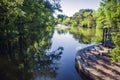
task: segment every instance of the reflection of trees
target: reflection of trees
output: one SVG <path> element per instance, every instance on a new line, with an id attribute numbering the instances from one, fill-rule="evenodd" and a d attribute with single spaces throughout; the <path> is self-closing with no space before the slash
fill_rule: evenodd
<path id="1" fill-rule="evenodd" d="M 74 28 L 70 30 L 70 33 L 73 34 L 74 38 L 78 40 L 80 42 L 88 44 L 94 42 L 98 43 L 99 42 L 102 40 L 102 34 L 101 30 L 93 29 L 87 28 L 89 29 L 84 28 L 86 29 L 79 28 L 81 29 L 76 28 Z"/>
<path id="2" fill-rule="evenodd" d="M 35 57 L 34 60 L 35 58 L 34 63 L 35 63 L 34 66 L 36 72 L 39 77 L 43 77 L 42 76 L 51 78 L 55 78 L 57 74 L 56 71 L 57 70 L 59 69 L 57 61 L 61 58 L 62 51 L 61 53 L 62 50 L 58 51 L 60 50 L 55 50 L 57 51 L 51 52 L 50 54 L 42 55 L 41 55 L 38 53 L 42 51 L 38 51 L 37 53 L 38 54 L 33 57 Z"/>
<path id="3" fill-rule="evenodd" d="M 48 28 L 42 28 L 41 27 L 40 32 L 29 32 L 28 34 L 24 35 L 25 34 L 18 35 L 14 35 L 14 38 L 12 38 L 13 34 L 3 35 L 2 36 L 0 39 L 0 70 L 1 80 L 33 80 L 33 76 L 34 76 L 37 70 L 38 74 L 39 72 L 41 76 L 46 75 L 49 77 L 55 77 L 56 75 L 56 71 L 58 68 L 58 67 L 55 63 L 57 62 L 54 62 L 60 59 L 60 54 L 46 54 L 45 50 L 49 48 L 51 44 L 51 38 L 53 34 L 53 30 L 52 28 L 48 30 L 46 29 Z M 40 47 L 41 45 L 41 49 Z"/>
<path id="4" fill-rule="evenodd" d="M 68 29 L 56 29 L 58 34 L 64 34 L 68 32 Z"/>

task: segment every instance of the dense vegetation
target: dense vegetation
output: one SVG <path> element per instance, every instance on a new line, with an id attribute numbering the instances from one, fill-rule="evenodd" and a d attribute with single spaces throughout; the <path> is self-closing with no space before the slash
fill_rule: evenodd
<path id="1" fill-rule="evenodd" d="M 58 14 L 56 19 L 55 20 L 56 24 L 58 24 L 69 25 L 70 21 L 70 18 L 68 16 L 60 14 Z"/>
<path id="2" fill-rule="evenodd" d="M 1 10 L 0 15 L 0 37 L 2 38 L 1 43 L 5 41 L 5 40 L 8 41 L 17 40 L 16 38 L 17 36 L 21 36 L 24 37 L 22 36 L 30 37 L 27 35 L 35 35 L 33 36 L 37 37 L 36 35 L 44 32 L 41 31 L 44 30 L 48 33 L 49 36 L 49 31 L 50 33 L 54 25 L 54 21 L 53 12 L 56 10 L 60 10 L 59 7 L 60 9 L 59 0 L 56 0 L 52 2 L 49 2 L 49 0 L 28 0 L 30 1 L 24 0 L 11 0 L 13 1 L 5 0 L 1 0 L 0 3 L 0 12 Z M 32 38 L 35 39 L 37 38 Z M 41 37 L 42 39 L 42 36 Z"/>
<path id="3" fill-rule="evenodd" d="M 98 10 L 97 27 L 103 28 L 104 27 L 115 29 L 115 32 L 111 32 L 113 41 L 115 45 L 115 48 L 111 51 L 110 56 L 111 54 L 111 60 L 112 64 L 114 62 L 120 62 L 120 42 L 119 44 L 120 40 L 120 30 L 119 32 L 120 28 L 120 0 L 102 0 L 100 4 L 100 8 Z"/>
<path id="4" fill-rule="evenodd" d="M 97 25 L 101 27 L 103 26 L 106 27 L 110 27 L 117 30 L 120 30 L 120 0 L 102 0 L 101 5 L 100 3 L 100 7 L 98 11 Z M 116 32 L 118 31 L 111 33 L 115 35 L 112 35 L 114 44 L 115 44 L 115 48 L 111 51 L 111 54 L 110 54 L 112 58 L 111 57 L 111 62 L 117 62 L 115 61 L 120 62 L 120 31 Z"/>
<path id="5" fill-rule="evenodd" d="M 100 27 L 104 27 L 102 26 L 107 27 L 118 28 L 120 25 L 120 21 L 119 23 L 120 19 L 120 0 L 102 0 L 101 4 L 100 5 L 100 9 L 99 7 L 98 12 L 97 25 Z"/>
<path id="6" fill-rule="evenodd" d="M 53 62 L 52 62 L 55 56 L 47 55 L 45 51 L 46 49 L 50 47 L 51 43 L 51 38 L 53 33 L 54 23 L 55 22 L 54 20 L 53 13 L 57 10 L 61 11 L 60 9 L 59 0 L 50 1 L 48 0 L 0 0 L 0 64 L 0 69 L 1 79 L 4 80 L 33 80 L 34 77 L 32 76 L 35 76 L 34 70 L 36 70 L 41 69 L 40 74 L 44 73 L 45 74 L 46 72 L 46 76 L 49 74 L 54 73 L 54 75 L 50 75 L 50 77 L 52 77 L 56 76 L 55 69 L 51 66 Z M 44 71 L 44 67 L 48 69 Z M 49 60 L 49 62 L 46 61 Z M 45 60 L 46 62 L 43 61 Z"/>
<path id="7" fill-rule="evenodd" d="M 66 17 L 66 15 L 62 15 L 62 17 L 58 17 L 62 14 L 58 15 L 57 19 L 58 18 L 57 20 L 59 24 L 61 23 L 65 25 L 71 25 L 71 27 L 77 27 L 75 26 L 82 27 L 87 27 L 91 28 L 94 27 L 95 29 L 96 25 L 96 17 L 97 19 L 96 12 L 94 10 L 90 9 L 83 9 L 79 10 L 79 12 L 77 12 L 71 17 Z"/>
<path id="8" fill-rule="evenodd" d="M 78 10 L 80 11 L 78 12 L 73 15 L 71 21 L 72 19 L 72 24 L 71 22 L 72 27 L 76 24 L 78 25 L 76 26 L 83 27 L 89 27 L 87 28 L 91 27 L 95 27 L 96 25 L 95 21 L 96 19 L 95 11 L 91 9 L 80 9 L 82 10 Z"/>
<path id="9" fill-rule="evenodd" d="M 88 27 L 101 28 L 110 27 L 114 28 L 118 28 L 118 27 L 120 24 L 120 18 L 119 20 L 120 16 L 120 1 L 118 0 L 113 1 L 115 0 L 102 0 L 100 4 L 100 6 L 98 10 L 99 11 L 97 11 L 90 9 L 81 9 L 77 12 L 71 17 L 69 17 L 65 15 L 58 15 L 57 19 L 58 23 L 64 24 L 67 25 L 71 24 L 70 25 L 75 27 L 77 27 L 75 26 L 82 27 Z M 59 17 L 60 16 L 62 17 Z"/>

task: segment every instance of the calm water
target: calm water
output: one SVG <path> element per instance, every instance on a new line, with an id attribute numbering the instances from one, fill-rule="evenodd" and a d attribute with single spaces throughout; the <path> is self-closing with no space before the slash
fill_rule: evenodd
<path id="1" fill-rule="evenodd" d="M 50 36 L 43 38 L 46 39 L 46 42 L 44 41 L 38 43 L 36 41 L 34 44 L 30 45 L 31 40 L 26 40 L 26 43 L 29 43 L 29 46 L 25 45 L 23 46 L 22 44 L 21 46 L 17 48 L 17 45 L 15 46 L 12 45 L 12 49 L 7 49 L 3 51 L 0 49 L 2 53 L 6 53 L 0 57 L 0 75 L 2 76 L 0 79 L 1 80 L 82 80 L 81 76 L 78 74 L 75 68 L 75 58 L 76 52 L 80 49 L 93 44 L 98 43 L 101 41 L 101 33 L 103 33 L 99 30 L 91 29 L 87 29 L 83 30 L 83 29 L 80 30 L 76 29 L 72 29 L 74 30 L 67 31 L 59 30 L 55 30 L 51 38 L 48 37 Z M 40 43 L 43 44 L 42 50 L 39 46 Z M 10 44 L 18 43 L 17 42 L 13 41 L 15 42 Z M 44 51 L 45 50 L 46 50 L 45 54 Z M 58 49 L 59 47 L 59 51 Z M 3 49 L 3 46 L 2 47 Z M 45 46 L 45 49 L 44 48 Z M 12 50 L 14 51 L 11 51 Z"/>
<path id="2" fill-rule="evenodd" d="M 61 56 L 61 59 L 58 61 L 58 65 L 59 69 L 55 72 L 57 73 L 56 77 L 52 78 L 46 77 L 43 78 L 42 76 L 42 78 L 38 76 L 37 75 L 36 80 L 42 80 L 40 79 L 47 80 L 82 80 L 81 76 L 78 74 L 75 68 L 75 57 L 76 53 L 78 50 L 79 49 L 86 47 L 90 45 L 95 44 L 95 42 L 89 42 L 88 44 L 81 42 L 79 42 L 79 40 L 75 38 L 75 35 L 71 33 L 67 32 L 69 31 L 64 32 L 64 31 L 62 32 L 55 30 L 54 34 L 52 38 L 52 44 L 50 49 L 48 50 L 51 51 L 55 50 L 59 47 L 63 47 L 64 48 L 63 53 Z M 89 37 L 91 38 L 91 39 L 95 37 L 95 35 L 93 32 L 94 35 Z M 78 33 L 77 35 L 79 35 Z"/>

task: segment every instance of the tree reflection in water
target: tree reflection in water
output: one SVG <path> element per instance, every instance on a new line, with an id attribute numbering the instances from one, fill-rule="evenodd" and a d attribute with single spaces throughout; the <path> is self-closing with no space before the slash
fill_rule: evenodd
<path id="1" fill-rule="evenodd" d="M 81 43 L 89 44 L 92 43 L 100 43 L 102 40 L 102 30 L 98 29 L 88 28 L 72 28 L 70 31 L 71 34 L 73 34 L 73 37 L 79 41 Z"/>
<path id="2" fill-rule="evenodd" d="M 37 76 L 41 77 L 41 78 L 45 77 L 46 78 L 55 78 L 57 75 L 56 70 L 58 70 L 59 68 L 58 64 L 59 66 L 58 61 L 60 60 L 63 49 L 63 46 L 61 49 L 59 48 L 56 50 L 52 52 L 48 53 L 45 55 L 43 56 L 45 57 L 42 57 L 39 55 L 39 51 L 37 56 L 36 54 L 35 57 L 35 62 L 34 67 L 37 74 Z"/>
<path id="3" fill-rule="evenodd" d="M 57 29 L 57 33 L 60 34 L 65 34 L 69 32 L 71 34 L 72 34 L 75 39 L 79 41 L 79 43 L 83 43 L 87 44 L 94 43 L 100 43 L 102 40 L 102 33 L 103 35 L 102 29 L 88 28 L 80 28 L 74 27 L 76 28 L 66 29 Z"/>
<path id="4" fill-rule="evenodd" d="M 46 54 L 46 50 L 49 49 L 52 43 L 51 42 L 51 38 L 53 34 L 53 29 L 47 31 L 47 29 L 42 28 L 39 33 L 35 32 L 30 32 L 30 33 L 26 35 L 22 34 L 17 34 L 13 36 L 12 36 L 13 34 L 9 33 L 11 34 L 4 35 L 5 33 L 1 35 L 0 36 L 0 77 L 1 75 L 0 80 L 33 80 L 37 77 L 36 76 L 55 78 L 57 74 L 56 71 L 57 70 L 59 69 L 58 62 L 61 57 L 62 51 L 62 49 L 58 49 L 52 52 L 48 53 L 48 51 Z"/>

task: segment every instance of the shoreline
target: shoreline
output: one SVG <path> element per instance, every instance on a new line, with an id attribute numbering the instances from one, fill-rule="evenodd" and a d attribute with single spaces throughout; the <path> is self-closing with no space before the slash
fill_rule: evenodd
<path id="1" fill-rule="evenodd" d="M 78 71 L 78 73 L 82 72 L 84 75 L 90 79 L 95 80 L 119 80 L 120 78 L 120 63 L 115 63 L 115 65 L 111 65 L 110 60 L 109 51 L 110 53 L 111 48 L 106 47 L 101 44 L 97 44 L 99 45 L 95 45 L 89 46 L 85 48 L 79 50 L 76 54 L 75 62 L 76 62 L 75 64 L 76 68 Z"/>

